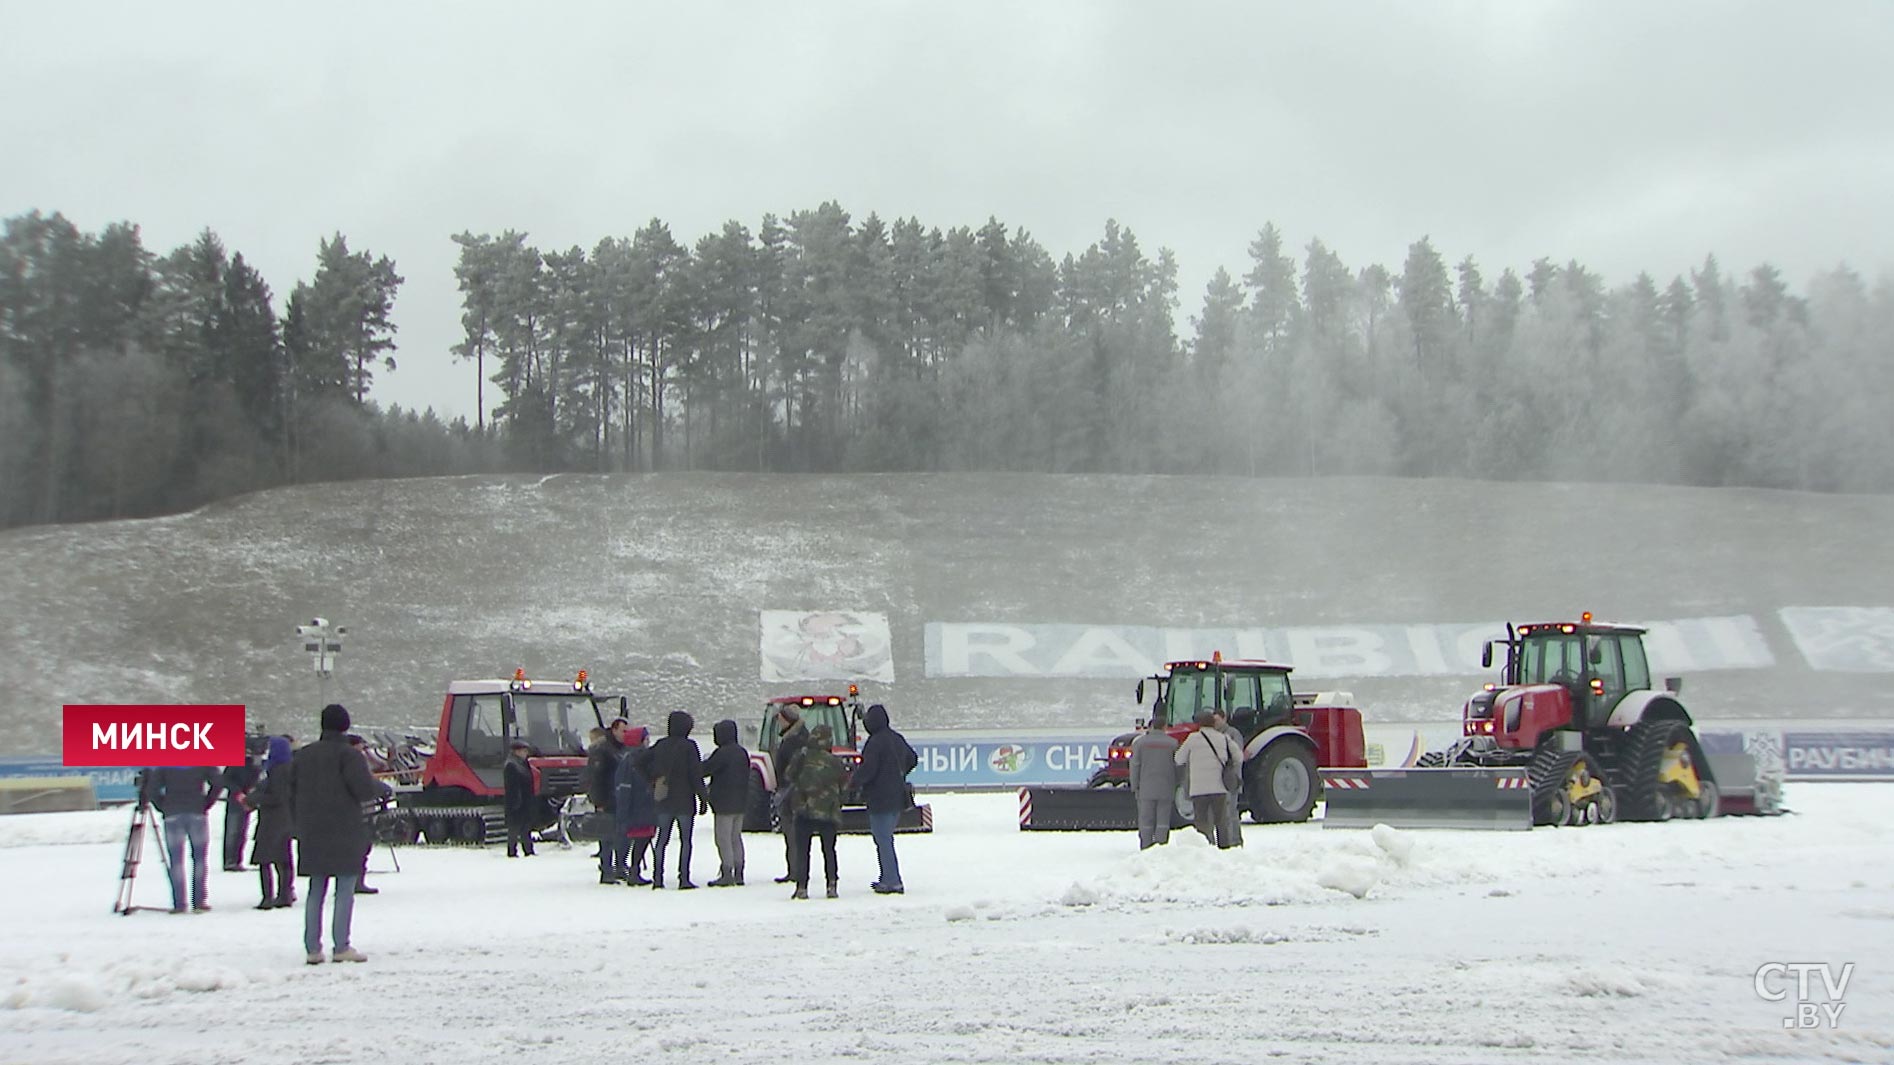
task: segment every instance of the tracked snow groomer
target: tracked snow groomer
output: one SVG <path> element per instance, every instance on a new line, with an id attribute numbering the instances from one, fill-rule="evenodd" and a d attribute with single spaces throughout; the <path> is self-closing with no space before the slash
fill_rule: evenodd
<path id="1" fill-rule="evenodd" d="M 1758 770 L 1756 759 L 1745 753 L 1705 754 L 1681 699 L 1681 679 L 1668 677 L 1661 688 L 1653 686 L 1641 627 L 1595 622 L 1587 612 L 1577 621 L 1508 626 L 1502 679 L 1474 694 L 1463 706 L 1463 737 L 1446 749 L 1422 754 L 1411 767 L 1323 775 L 1330 792 L 1324 823 L 1334 826 L 1529 828 L 1535 825 L 1603 824 L 1618 820 L 1664 821 L 1674 817 L 1705 818 L 1726 813 L 1780 813 L 1780 776 Z M 1493 665 L 1494 640 L 1483 649 L 1482 666 Z"/>
<path id="2" fill-rule="evenodd" d="M 1242 806 L 1256 823 L 1306 821 L 1321 795 L 1318 767 L 1364 767 L 1366 750 L 1361 715 L 1345 693 L 1296 693 L 1290 685 L 1291 666 L 1261 661 L 1223 659 L 1219 652 L 1209 659 L 1171 662 L 1157 675 L 1138 682 L 1134 698 L 1143 706 L 1148 681 L 1156 684 L 1148 727 L 1161 728 L 1180 741 L 1196 728 L 1194 718 L 1202 711 L 1222 710 L 1244 737 Z M 1024 830 L 1105 830 L 1137 828 L 1136 811 L 1127 788 L 1132 732 L 1111 741 L 1106 764 L 1095 773 L 1087 787 L 1029 787 L 1021 791 L 1020 827 Z M 1193 809 L 1181 784 L 1174 803 L 1173 827 L 1188 823 Z"/>
<path id="3" fill-rule="evenodd" d="M 505 839 L 503 769 L 512 741 L 523 740 L 529 745 L 535 802 L 534 831 L 557 825 L 563 800 L 579 792 L 589 732 L 608 720 L 584 670 L 571 682 L 538 683 L 530 680 L 521 669 L 509 680 L 451 681 L 444 700 L 436 742 L 423 767 L 419 785 L 396 788 L 394 808 L 378 816 L 376 827 L 381 838 L 409 842 L 484 844 Z"/>

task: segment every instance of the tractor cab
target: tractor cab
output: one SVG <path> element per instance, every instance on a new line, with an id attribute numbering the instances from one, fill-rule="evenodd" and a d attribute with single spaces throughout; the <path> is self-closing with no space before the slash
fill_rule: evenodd
<path id="1" fill-rule="evenodd" d="M 786 706 L 796 708 L 805 727 L 812 731 L 819 725 L 828 725 L 832 738 L 832 748 L 839 755 L 851 755 L 858 750 L 863 711 L 857 685 L 850 684 L 847 697 L 835 695 L 808 695 L 775 697 L 766 700 L 764 717 L 759 728 L 757 750 L 773 755 L 780 737 L 779 709 Z"/>
<path id="2" fill-rule="evenodd" d="M 1487 686 L 1467 704 L 1464 726 L 1466 736 L 1492 736 L 1503 746 L 1534 746 L 1545 731 L 1557 728 L 1593 730 L 1605 727 L 1619 703 L 1630 693 L 1650 689 L 1651 675 L 1643 644 L 1644 628 L 1595 622 L 1588 612 L 1577 622 L 1534 623 L 1511 627 L 1502 645 L 1507 653 L 1500 684 Z M 1481 665 L 1492 666 L 1494 642 L 1486 643 Z"/>
<path id="3" fill-rule="evenodd" d="M 1158 687 L 1149 727 L 1163 727 L 1179 738 L 1196 729 L 1195 720 L 1200 712 L 1222 710 L 1246 739 L 1273 725 L 1292 724 L 1295 702 L 1288 678 L 1291 667 L 1259 661 L 1224 660 L 1217 656 L 1210 660 L 1170 662 L 1156 679 Z M 1142 704 L 1145 682 L 1139 681 L 1137 698 Z"/>
<path id="4" fill-rule="evenodd" d="M 523 740 L 530 748 L 528 763 L 534 769 L 535 791 L 544 794 L 566 794 L 576 789 L 578 773 L 585 761 L 587 736 L 594 727 L 602 727 L 606 719 L 583 670 L 570 682 L 533 682 L 520 669 L 511 680 L 457 681 L 449 684 L 435 754 L 429 760 L 423 776 L 423 786 L 462 788 L 474 795 L 495 795 L 503 790 L 503 770 L 511 743 Z"/>

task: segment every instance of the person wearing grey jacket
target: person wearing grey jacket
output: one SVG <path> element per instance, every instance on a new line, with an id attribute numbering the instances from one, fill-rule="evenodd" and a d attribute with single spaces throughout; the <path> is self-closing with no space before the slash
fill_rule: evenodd
<path id="1" fill-rule="evenodd" d="M 1179 744 L 1158 724 L 1154 723 L 1131 744 L 1129 780 L 1138 816 L 1139 846 L 1141 850 L 1155 845 L 1168 843 L 1172 818 L 1171 811 L 1177 779 L 1177 768 L 1173 759 Z"/>
<path id="2" fill-rule="evenodd" d="M 1227 829 L 1228 786 L 1225 773 L 1233 763 L 1240 764 L 1243 754 L 1242 749 L 1214 726 L 1212 713 L 1206 710 L 1197 716 L 1198 729 L 1184 738 L 1172 760 L 1184 769 L 1186 790 L 1193 802 L 1195 828 L 1220 849 L 1232 846 Z"/>
<path id="3" fill-rule="evenodd" d="M 1213 714 L 1213 725 L 1228 737 L 1237 756 L 1225 774 L 1227 802 L 1224 824 L 1224 834 L 1230 846 L 1243 846 L 1243 841 L 1240 824 L 1243 777 L 1243 753 L 1245 749 L 1245 741 L 1241 731 L 1231 724 L 1226 710 L 1216 710 Z"/>

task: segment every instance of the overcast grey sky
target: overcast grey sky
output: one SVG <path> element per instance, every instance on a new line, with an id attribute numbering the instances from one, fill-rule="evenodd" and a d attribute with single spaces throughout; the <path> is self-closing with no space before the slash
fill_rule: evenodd
<path id="1" fill-rule="evenodd" d="M 734 217 L 745 224 L 835 199 L 852 213 L 977 227 L 990 215 L 1029 231 L 1057 258 L 1094 242 L 1111 216 L 1180 258 L 1180 330 L 1199 309 L 1204 284 L 1219 265 L 1240 276 L 1256 229 L 1273 220 L 1296 250 L 1319 235 L 1354 269 L 1378 260 L 1398 272 L 1408 243 L 1426 234 L 1451 262 L 1471 252 L 1490 278 L 1542 255 L 1581 261 L 1617 285 L 1647 268 L 1663 282 L 1713 251 L 1733 271 L 1771 260 L 1796 284 L 1843 260 L 1874 278 L 1894 266 L 1894 3 L 1355 4 L 1009 3 L 494 4 L 490 3 L 104 4 L 6 3 L 0 43 L 0 216 L 59 209 L 88 231 L 127 219 L 162 253 L 208 226 L 260 268 L 281 297 L 312 273 L 318 240 L 339 229 L 355 248 L 391 256 L 406 279 L 397 306 L 400 369 L 376 382 L 375 399 L 473 417 L 474 370 L 447 354 L 460 333 L 452 232 L 523 229 L 543 251 L 625 235 L 657 216 L 686 244 Z"/>

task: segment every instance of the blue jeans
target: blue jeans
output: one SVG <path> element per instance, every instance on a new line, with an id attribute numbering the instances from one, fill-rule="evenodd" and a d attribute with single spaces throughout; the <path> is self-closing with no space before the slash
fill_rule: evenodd
<path id="1" fill-rule="evenodd" d="M 181 911 L 188 906 L 201 907 L 207 904 L 208 871 L 206 861 L 209 840 L 207 816 L 203 813 L 165 814 L 163 823 L 173 909 Z M 190 894 L 186 896 L 184 854 L 188 841 L 192 871 Z"/>
<path id="2" fill-rule="evenodd" d="M 601 840 L 599 858 L 601 878 L 607 878 L 620 875 L 628 875 L 628 858 L 631 842 L 626 834 L 629 824 L 614 819 L 611 833 Z"/>
<path id="3" fill-rule="evenodd" d="M 349 949 L 355 891 L 359 878 L 358 874 L 334 877 L 336 896 L 331 929 L 331 940 L 334 951 Z M 319 954 L 322 949 L 321 929 L 325 899 L 332 878 L 327 876 L 311 876 L 305 907 L 304 945 L 307 954 Z"/>
<path id="4" fill-rule="evenodd" d="M 695 812 L 677 813 L 660 809 L 653 864 L 652 880 L 661 882 L 665 851 L 671 837 L 674 825 L 678 830 L 680 841 L 680 850 L 678 866 L 678 880 L 680 884 L 690 881 L 689 869 L 692 852 L 692 835 Z"/>
<path id="5" fill-rule="evenodd" d="M 900 816 L 898 812 L 877 813 L 871 811 L 868 815 L 870 831 L 876 846 L 879 869 L 877 883 L 885 887 L 898 887 L 903 885 L 894 843 L 896 821 Z"/>

